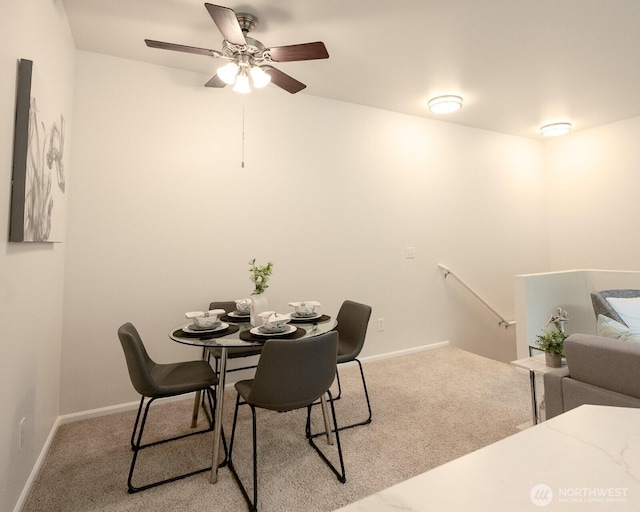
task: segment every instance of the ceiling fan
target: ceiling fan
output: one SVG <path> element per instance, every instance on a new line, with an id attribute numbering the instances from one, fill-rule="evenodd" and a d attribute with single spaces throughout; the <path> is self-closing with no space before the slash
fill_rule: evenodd
<path id="1" fill-rule="evenodd" d="M 205 3 L 206 8 L 224 39 L 221 51 L 158 41 L 145 39 L 147 46 L 156 48 L 209 56 L 214 58 L 228 60 L 227 64 L 221 66 L 205 86 L 220 88 L 233 84 L 235 92 L 247 93 L 251 91 L 251 84 L 257 88 L 264 87 L 270 82 L 292 94 L 298 93 L 307 86 L 269 64 L 273 63 L 323 59 L 330 57 L 323 42 L 315 42 L 267 48 L 259 41 L 248 36 L 249 31 L 257 27 L 259 21 L 254 15 L 246 13 L 235 13 L 231 8 Z"/>

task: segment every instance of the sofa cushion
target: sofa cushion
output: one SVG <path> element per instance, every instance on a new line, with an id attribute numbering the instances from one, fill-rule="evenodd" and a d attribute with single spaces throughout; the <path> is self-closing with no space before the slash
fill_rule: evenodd
<path id="1" fill-rule="evenodd" d="M 640 343 L 583 334 L 572 334 L 564 341 L 564 351 L 571 378 L 599 387 L 638 398 L 640 398 Z"/>
<path id="2" fill-rule="evenodd" d="M 634 334 L 630 328 L 610 318 L 603 315 L 598 315 L 597 327 L 596 327 L 598 336 L 617 339 L 621 339 L 631 341 L 640 342 L 640 336 Z"/>
<path id="3" fill-rule="evenodd" d="M 614 289 L 610 290 L 604 290 L 597 292 L 591 292 L 591 299 L 596 319 L 599 313 L 611 318 L 625 325 L 625 323 L 612 306 L 607 300 L 608 298 L 613 297 L 629 298 L 636 297 L 640 297 L 640 290 L 634 289 Z"/>
<path id="4" fill-rule="evenodd" d="M 627 298 L 617 297 L 609 297 L 606 299 L 623 321 L 635 335 L 640 336 L 640 297 Z"/>

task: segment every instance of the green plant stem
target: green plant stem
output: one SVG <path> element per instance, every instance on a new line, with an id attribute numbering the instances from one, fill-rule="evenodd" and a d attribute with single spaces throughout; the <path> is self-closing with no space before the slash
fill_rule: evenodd
<path id="1" fill-rule="evenodd" d="M 255 266 L 255 258 L 249 262 L 251 275 L 251 280 L 254 284 L 254 294 L 262 294 L 268 287 L 268 278 L 272 275 L 273 263 L 269 261 L 266 265 L 260 266 Z"/>

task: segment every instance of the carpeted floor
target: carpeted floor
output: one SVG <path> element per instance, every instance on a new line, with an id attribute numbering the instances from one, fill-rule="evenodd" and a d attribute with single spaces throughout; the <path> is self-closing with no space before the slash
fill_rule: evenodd
<path id="1" fill-rule="evenodd" d="M 305 412 L 276 413 L 258 410 L 259 472 L 259 511 L 330 511 L 516 433 L 517 426 L 530 418 L 528 380 L 526 374 L 506 364 L 487 359 L 453 347 L 448 347 L 395 358 L 363 364 L 373 408 L 373 422 L 369 425 L 344 431 L 341 436 L 347 473 L 347 483 L 341 485 L 304 439 Z M 126 483 L 131 456 L 129 441 L 136 411 L 131 411 L 62 425 L 57 433 L 49 453 L 22 512 L 151 511 L 245 511 L 246 505 L 227 468 L 221 468 L 217 484 L 209 484 L 209 474 L 205 473 L 133 495 L 128 494 Z M 167 471 L 195 469 L 210 464 L 211 433 L 143 450 L 139 458 L 140 470 L 134 483 L 141 484 L 147 479 L 162 477 Z M 336 403 L 339 424 L 350 423 L 366 416 L 366 409 L 357 366 L 345 366 L 340 371 L 344 397 Z M 172 434 L 180 428 L 188 430 L 193 399 L 157 405 L 148 422 L 148 436 Z M 234 458 L 235 464 L 242 477 L 250 477 L 251 465 L 250 439 L 251 425 L 249 408 L 241 408 Z M 226 394 L 225 431 L 230 435 L 235 391 Z M 332 460 L 338 458 L 334 448 L 319 439 L 319 444 Z M 320 429 L 323 420 L 319 408 L 314 408 L 316 430 Z"/>

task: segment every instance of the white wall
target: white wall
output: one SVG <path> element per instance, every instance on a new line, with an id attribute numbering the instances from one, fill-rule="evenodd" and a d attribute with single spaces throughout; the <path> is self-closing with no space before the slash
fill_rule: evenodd
<path id="1" fill-rule="evenodd" d="M 3 0 L 0 4 L 0 33 L 2 37 L 0 48 L 0 175 L 0 322 L 2 328 L 2 367 L 0 377 L 2 411 L 0 424 L 0 510 L 7 511 L 13 509 L 58 415 L 59 385 L 63 298 L 63 279 L 65 244 L 42 244 L 8 243 L 16 90 L 17 60 L 24 58 L 34 61 L 34 79 L 45 79 L 48 93 L 59 99 L 69 127 L 73 125 L 72 108 L 75 51 L 61 2 L 50 0 Z M 26 417 L 23 449 L 18 453 L 19 421 Z M 64 150 L 71 151 L 71 138 L 68 132 Z M 71 174 L 67 168 L 67 180 Z"/>
<path id="2" fill-rule="evenodd" d="M 556 270 L 576 268 L 623 270 L 640 270 L 640 240 L 637 227 L 640 210 L 638 195 L 640 182 L 640 118 L 636 118 L 577 133 L 548 142 L 545 148 L 547 170 L 550 176 L 549 199 L 550 224 L 549 229 L 552 233 L 550 248 L 551 268 Z"/>
<path id="3" fill-rule="evenodd" d="M 73 153 L 74 189 L 69 208 L 62 373 L 61 414 L 70 413 L 135 400 L 115 331 L 125 321 L 135 322 L 157 360 L 198 357 L 197 351 L 169 342 L 166 332 L 183 319 L 183 312 L 203 307 L 211 300 L 243 297 L 251 292 L 247 262 L 255 256 L 259 262 L 274 261 L 275 268 L 268 294 L 273 307 L 285 309 L 289 300 L 319 299 L 327 313 L 335 314 L 342 300 L 349 298 L 373 305 L 373 318 L 385 317 L 386 330 L 378 333 L 372 321 L 364 355 L 395 351 L 450 339 L 454 344 L 471 332 L 478 351 L 508 359 L 515 355 L 515 339 L 507 339 L 491 315 L 443 280 L 436 264 L 441 261 L 467 276 L 497 306 L 513 317 L 512 276 L 528 270 L 546 270 L 545 223 L 537 206 L 544 196 L 541 147 L 539 142 L 302 95 L 293 96 L 271 87 L 245 98 L 245 169 L 241 169 L 242 96 L 201 86 L 210 77 L 79 51 L 75 101 L 77 130 Z M 416 259 L 405 259 L 406 246 L 416 247 Z"/>

